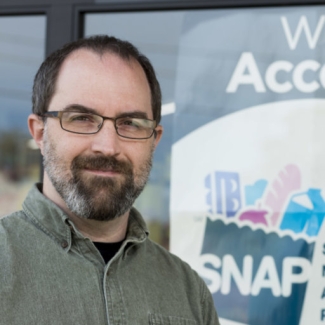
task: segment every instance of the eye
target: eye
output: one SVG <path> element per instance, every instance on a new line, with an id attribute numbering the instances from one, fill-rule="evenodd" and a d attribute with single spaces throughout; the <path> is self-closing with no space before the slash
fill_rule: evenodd
<path id="1" fill-rule="evenodd" d="M 78 122 L 83 123 L 81 122 L 87 123 L 91 123 L 95 122 L 95 116 L 91 114 L 83 113 L 70 112 L 66 112 L 66 121 L 70 123 L 76 123 Z"/>
<path id="2" fill-rule="evenodd" d="M 141 119 L 131 118 L 122 118 L 117 120 L 117 126 L 120 127 L 138 128 L 141 128 L 142 126 Z"/>

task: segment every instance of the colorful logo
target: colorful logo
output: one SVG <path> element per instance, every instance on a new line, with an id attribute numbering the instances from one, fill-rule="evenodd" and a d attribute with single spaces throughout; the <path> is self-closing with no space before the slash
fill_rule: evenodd
<path id="1" fill-rule="evenodd" d="M 252 184 L 241 184 L 240 174 L 235 172 L 216 171 L 206 176 L 205 180 L 207 212 L 209 216 L 206 221 L 205 232 L 200 259 L 199 273 L 205 280 L 212 294 L 220 317 L 248 325 L 299 325 L 307 285 L 311 269 L 311 263 L 316 239 L 325 217 L 325 204 L 321 190 L 316 188 L 302 189 L 301 173 L 297 165 L 287 165 L 273 180 L 259 179 Z"/>

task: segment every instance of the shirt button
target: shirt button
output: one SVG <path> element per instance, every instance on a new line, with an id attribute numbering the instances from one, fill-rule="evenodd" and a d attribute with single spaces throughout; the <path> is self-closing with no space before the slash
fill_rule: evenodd
<path id="1" fill-rule="evenodd" d="M 66 248 L 67 248 L 69 244 L 68 243 L 66 240 L 62 240 L 61 243 L 61 247 L 65 249 Z"/>

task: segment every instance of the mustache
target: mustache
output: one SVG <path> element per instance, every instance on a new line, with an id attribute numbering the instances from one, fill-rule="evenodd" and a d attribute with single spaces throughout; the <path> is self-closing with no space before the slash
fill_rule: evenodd
<path id="1" fill-rule="evenodd" d="M 131 162 L 119 160 L 113 156 L 76 156 L 73 160 L 71 164 L 71 169 L 76 171 L 82 169 L 96 170 L 105 171 L 112 171 L 124 174 L 132 174 L 132 166 Z"/>

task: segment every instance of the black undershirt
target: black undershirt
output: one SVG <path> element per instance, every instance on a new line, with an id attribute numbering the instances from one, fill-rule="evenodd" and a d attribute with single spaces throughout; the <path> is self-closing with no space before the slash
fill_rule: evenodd
<path id="1" fill-rule="evenodd" d="M 99 251 L 103 258 L 106 264 L 111 260 L 111 259 L 117 252 L 121 246 L 124 240 L 121 240 L 123 241 L 113 243 L 97 242 L 93 242 L 96 247 Z"/>

